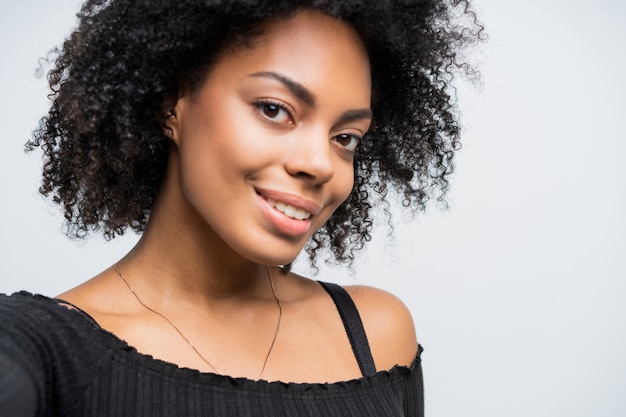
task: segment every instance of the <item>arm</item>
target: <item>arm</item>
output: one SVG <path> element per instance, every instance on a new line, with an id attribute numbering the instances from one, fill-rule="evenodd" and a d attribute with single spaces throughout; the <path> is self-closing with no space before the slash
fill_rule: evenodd
<path id="1" fill-rule="evenodd" d="M 19 417 L 30 417 L 36 415 L 37 403 L 36 385 L 26 370 L 22 368 L 12 356 L 6 352 L 0 350 L 0 415 Z"/>
<path id="2" fill-rule="evenodd" d="M 38 341 L 36 328 L 29 319 L 29 314 L 33 310 L 14 296 L 0 295 L 0 415 L 14 416 L 18 417 L 35 416 L 39 407 L 39 394 L 43 394 L 44 372 L 41 356 L 37 354 L 38 350 Z"/>

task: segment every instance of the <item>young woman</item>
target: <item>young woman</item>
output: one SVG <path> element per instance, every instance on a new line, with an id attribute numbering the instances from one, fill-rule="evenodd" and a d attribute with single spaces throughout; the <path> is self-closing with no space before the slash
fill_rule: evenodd
<path id="1" fill-rule="evenodd" d="M 480 33 L 467 2 L 425 1 L 286 1 L 268 2 L 190 0 L 89 0 L 79 14 L 80 24 L 64 45 L 49 76 L 54 102 L 28 147 L 41 147 L 46 155 L 42 192 L 63 206 L 68 223 L 77 236 L 100 229 L 110 239 L 130 228 L 143 234 L 137 246 L 114 266 L 54 299 L 23 293 L 0 298 L 0 411 L 10 416 L 422 416 L 423 410 L 420 353 L 409 311 L 395 296 L 363 285 L 345 288 L 316 282 L 290 272 L 290 264 L 306 244 L 312 262 L 324 247 L 340 262 L 348 262 L 369 238 L 371 205 L 383 202 L 390 188 L 400 191 L 405 206 L 420 209 L 435 189 L 445 192 L 459 133 L 448 85 L 451 66 L 461 66 L 455 51 Z M 468 27 L 457 26 L 449 19 L 454 9 L 470 16 Z"/>

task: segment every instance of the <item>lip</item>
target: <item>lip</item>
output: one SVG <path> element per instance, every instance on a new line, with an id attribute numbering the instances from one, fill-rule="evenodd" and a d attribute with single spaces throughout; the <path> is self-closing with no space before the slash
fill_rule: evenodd
<path id="1" fill-rule="evenodd" d="M 312 202 L 292 194 L 270 190 L 262 190 L 256 189 L 258 202 L 260 208 L 263 215 L 276 231 L 284 235 L 295 238 L 300 238 L 308 233 L 312 225 L 312 218 L 321 211 L 320 206 Z M 310 213 L 312 216 L 304 220 L 298 220 L 289 217 L 272 206 L 268 201 L 268 199 L 279 201 Z"/>
<path id="2" fill-rule="evenodd" d="M 296 195 L 274 190 L 265 190 L 256 188 L 256 193 L 266 200 L 270 199 L 290 205 L 298 209 L 304 210 L 313 216 L 318 215 L 322 208 L 317 204 L 313 202 Z"/>

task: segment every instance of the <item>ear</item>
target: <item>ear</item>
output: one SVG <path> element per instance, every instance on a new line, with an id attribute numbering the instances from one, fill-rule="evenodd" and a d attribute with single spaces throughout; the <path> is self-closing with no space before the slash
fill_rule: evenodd
<path id="1" fill-rule="evenodd" d="M 184 102 L 185 95 L 181 94 L 177 96 L 167 96 L 162 106 L 162 112 L 160 116 L 160 123 L 164 134 L 178 146 L 180 139 L 180 116 L 183 112 Z"/>
<path id="2" fill-rule="evenodd" d="M 171 108 L 166 111 L 165 115 L 161 117 L 161 124 L 164 134 L 170 139 L 176 143 L 178 143 L 177 126 L 178 119 L 177 121 L 176 113 L 174 108 Z"/>

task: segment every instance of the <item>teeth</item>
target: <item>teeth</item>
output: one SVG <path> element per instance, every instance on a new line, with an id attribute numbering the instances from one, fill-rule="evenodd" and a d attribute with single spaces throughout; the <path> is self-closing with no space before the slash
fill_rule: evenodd
<path id="1" fill-rule="evenodd" d="M 300 220 L 304 220 L 310 218 L 311 214 L 305 211 L 284 203 L 282 202 L 278 202 L 272 199 L 267 199 L 268 203 L 273 207 L 287 216 L 294 219 Z"/>

